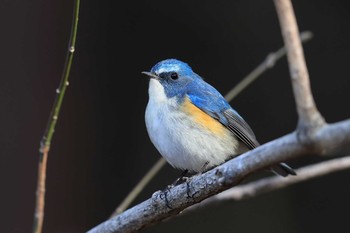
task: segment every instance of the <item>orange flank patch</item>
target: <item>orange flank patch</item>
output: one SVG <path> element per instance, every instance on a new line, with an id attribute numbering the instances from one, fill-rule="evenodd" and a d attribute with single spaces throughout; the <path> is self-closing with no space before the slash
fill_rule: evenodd
<path id="1" fill-rule="evenodd" d="M 227 133 L 227 131 L 225 127 L 219 122 L 197 107 L 186 97 L 185 99 L 182 107 L 184 112 L 188 113 L 198 124 L 207 129 L 215 134 L 222 135 Z"/>

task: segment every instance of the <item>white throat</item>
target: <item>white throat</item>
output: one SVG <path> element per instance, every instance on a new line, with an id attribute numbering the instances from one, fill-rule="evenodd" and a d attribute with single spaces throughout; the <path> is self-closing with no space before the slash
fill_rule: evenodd
<path id="1" fill-rule="evenodd" d="M 149 101 L 152 102 L 162 102 L 167 101 L 167 97 L 165 93 L 164 87 L 162 86 L 158 80 L 154 79 L 150 79 L 148 92 L 149 94 Z"/>

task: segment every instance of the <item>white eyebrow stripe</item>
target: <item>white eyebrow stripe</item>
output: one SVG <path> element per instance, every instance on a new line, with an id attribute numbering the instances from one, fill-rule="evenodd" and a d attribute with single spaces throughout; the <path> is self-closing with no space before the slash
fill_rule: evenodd
<path id="1" fill-rule="evenodd" d="M 158 75 L 159 74 L 165 72 L 174 71 L 176 72 L 180 70 L 180 66 L 176 65 L 171 64 L 173 65 L 164 66 L 161 68 L 157 70 Z"/>

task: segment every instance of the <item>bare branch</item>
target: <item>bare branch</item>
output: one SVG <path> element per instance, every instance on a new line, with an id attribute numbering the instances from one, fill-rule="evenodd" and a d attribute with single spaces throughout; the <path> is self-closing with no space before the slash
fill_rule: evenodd
<path id="1" fill-rule="evenodd" d="M 231 101 L 252 83 L 265 72 L 273 67 L 278 60 L 285 56 L 286 52 L 285 46 L 281 48 L 274 52 L 269 53 L 264 61 L 259 65 L 245 77 L 236 85 L 225 95 L 225 99 L 229 102 Z M 117 208 L 113 212 L 110 217 L 112 217 L 124 211 L 132 202 L 142 190 L 153 178 L 160 170 L 166 163 L 165 159 L 162 156 L 152 167 L 145 175 L 134 187 Z M 311 31 L 306 31 L 301 33 L 300 38 L 302 42 L 306 42 L 312 39 L 313 35 Z"/>
<path id="2" fill-rule="evenodd" d="M 188 208 L 181 213 L 187 213 L 212 205 L 219 203 L 223 201 L 231 200 L 238 201 L 254 197 L 258 195 L 262 194 L 283 188 L 298 183 L 329 174 L 350 168 L 350 156 L 333 159 L 296 169 L 297 176 L 292 176 L 287 179 L 279 176 L 274 176 L 251 182 L 247 184 L 237 186 L 218 194 L 211 197 L 199 203 Z"/>
<path id="3" fill-rule="evenodd" d="M 290 0 L 274 0 L 279 20 L 284 41 L 287 51 L 287 55 L 290 72 L 296 105 L 299 118 L 299 124 L 301 130 L 310 127 L 316 127 L 324 124 L 324 119 L 318 111 L 315 104 L 311 90 L 309 80 L 309 76 L 304 56 L 302 45 L 299 36 L 299 31 L 292 5 Z"/>
<path id="4" fill-rule="evenodd" d="M 317 109 L 312 95 L 306 66 L 296 21 L 290 0 L 274 0 L 280 21 L 283 36 L 286 47 L 292 83 L 299 119 L 298 126 L 296 131 L 260 146 L 237 157 L 203 174 L 191 177 L 187 182 L 174 187 L 165 191 L 159 191 L 153 194 L 151 198 L 102 223 L 89 231 L 87 233 L 110 233 L 121 232 L 126 233 L 138 231 L 177 214 L 192 205 L 199 203 L 207 198 L 226 190 L 238 184 L 248 175 L 268 168 L 275 164 L 297 158 L 301 156 L 343 153 L 350 154 L 350 119 L 333 124 L 326 124 Z"/>
<path id="5" fill-rule="evenodd" d="M 239 156 L 203 174 L 191 177 L 188 182 L 181 184 L 170 189 L 167 192 L 159 191 L 153 194 L 151 198 L 104 222 L 87 232 L 89 233 L 112 233 L 121 232 L 125 233 L 134 232 L 152 225 L 177 214 L 186 208 L 202 201 L 207 198 L 230 188 L 239 183 L 248 175 L 267 168 L 274 164 L 303 156 L 325 153 L 337 152 L 341 151 L 346 154 L 350 153 L 350 120 L 346 120 L 338 123 L 326 125 L 316 131 L 314 140 L 318 147 L 308 147 L 301 143 L 296 132 L 289 134 L 265 144 L 257 148 Z M 330 143 L 333 147 L 328 147 Z"/>
<path id="6" fill-rule="evenodd" d="M 132 190 L 121 203 L 112 214 L 110 217 L 117 216 L 115 215 L 119 214 L 124 211 L 144 188 L 149 182 L 160 170 L 166 163 L 166 161 L 162 156 L 153 166 L 147 173 Z"/>
<path id="7" fill-rule="evenodd" d="M 229 101 L 230 101 L 246 88 L 249 85 L 269 69 L 273 68 L 276 62 L 283 57 L 286 53 L 286 49 L 284 46 L 282 47 L 276 51 L 269 54 L 267 56 L 264 61 L 260 64 L 243 79 L 233 88 L 225 95 L 225 98 Z M 311 32 L 307 31 L 300 33 L 300 39 L 302 42 L 306 42 L 312 39 L 313 35 Z"/>

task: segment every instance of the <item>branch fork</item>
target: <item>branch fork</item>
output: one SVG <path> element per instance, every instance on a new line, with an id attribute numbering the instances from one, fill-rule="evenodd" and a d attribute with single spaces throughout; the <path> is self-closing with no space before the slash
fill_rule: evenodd
<path id="1" fill-rule="evenodd" d="M 315 105 L 310 86 L 308 73 L 299 36 L 299 32 L 291 2 L 290 0 L 274 0 L 287 53 L 289 67 L 298 116 L 298 123 L 295 131 L 279 138 L 264 144 L 202 174 L 194 176 L 188 179 L 187 183 L 180 184 L 168 190 L 166 197 L 171 203 L 170 209 L 165 200 L 163 193 L 159 191 L 153 194 L 151 198 L 119 214 L 91 229 L 87 233 L 114 233 L 121 232 L 126 233 L 138 231 L 177 214 L 181 212 L 186 208 L 202 201 L 240 183 L 245 177 L 255 172 L 263 170 L 275 164 L 308 155 L 321 154 L 334 154 L 340 152 L 350 154 L 350 119 L 332 124 L 327 124 Z M 282 179 L 287 183 L 290 178 Z M 342 160 L 348 163 L 350 167 L 350 161 Z M 187 195 L 190 188 L 191 195 Z M 278 186 L 280 181 L 276 181 Z M 279 179 L 274 177 L 271 179 Z"/>

